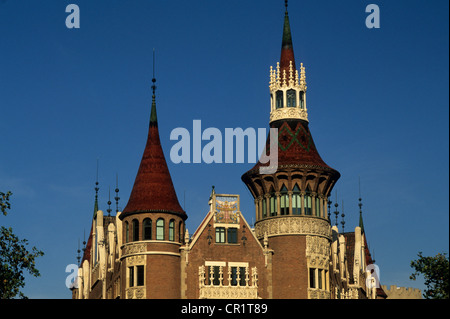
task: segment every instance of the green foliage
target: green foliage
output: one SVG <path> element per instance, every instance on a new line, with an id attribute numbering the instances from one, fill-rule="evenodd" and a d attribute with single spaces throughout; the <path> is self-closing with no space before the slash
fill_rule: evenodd
<path id="1" fill-rule="evenodd" d="M 425 280 L 425 284 L 427 288 L 424 292 L 423 296 L 427 299 L 449 299 L 449 260 L 445 253 L 439 253 L 433 257 L 424 257 L 420 251 L 418 254 L 419 259 L 411 261 L 411 266 L 415 271 L 410 277 L 411 280 L 416 280 L 417 277 L 422 274 Z"/>
<path id="2" fill-rule="evenodd" d="M 28 241 L 25 239 L 20 240 L 13 232 L 11 227 L 7 228 L 2 226 L 0 228 L 0 299 L 9 299 L 17 297 L 26 298 L 26 296 L 19 290 L 25 286 L 24 271 L 28 271 L 32 275 L 36 277 L 41 276 L 38 270 L 35 266 L 35 259 L 45 254 L 41 251 L 40 251 L 33 246 L 30 253 L 27 249 Z M 7 211 L 10 207 L 9 198 L 12 194 L 11 192 L 3 193 L 0 192 L 0 205 L 3 215 L 7 216 Z"/>
<path id="3" fill-rule="evenodd" d="M 0 209 L 4 216 L 5 215 L 6 217 L 7 213 L 7 209 L 11 209 L 10 208 L 9 198 L 12 194 L 9 190 L 6 194 L 2 192 L 0 192 Z"/>

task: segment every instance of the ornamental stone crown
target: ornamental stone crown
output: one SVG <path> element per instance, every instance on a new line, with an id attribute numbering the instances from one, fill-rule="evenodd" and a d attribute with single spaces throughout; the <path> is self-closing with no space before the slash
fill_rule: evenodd
<path id="1" fill-rule="evenodd" d="M 299 71 L 294 69 L 293 61 L 290 61 L 288 72 L 285 70 L 281 70 L 279 61 L 275 71 L 271 65 L 270 70 L 270 87 L 271 103 L 270 122 L 285 119 L 300 119 L 308 122 L 308 116 L 306 104 L 306 92 L 307 88 L 306 83 L 306 77 L 305 68 L 301 62 L 300 75 Z"/>

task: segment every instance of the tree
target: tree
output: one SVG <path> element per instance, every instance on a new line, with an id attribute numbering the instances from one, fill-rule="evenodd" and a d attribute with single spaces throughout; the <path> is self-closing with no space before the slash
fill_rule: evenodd
<path id="1" fill-rule="evenodd" d="M 28 241 L 25 239 L 20 240 L 13 232 L 11 227 L 7 228 L 2 226 L 0 228 L 0 299 L 9 299 L 17 297 L 26 298 L 26 296 L 19 290 L 25 286 L 24 271 L 28 271 L 32 275 L 36 277 L 41 276 L 38 270 L 35 266 L 35 259 L 40 256 L 44 256 L 44 253 L 35 247 L 32 247 L 31 252 L 27 250 Z M 5 217 L 10 207 L 9 199 L 12 194 L 11 192 L 4 193 L 0 192 L 0 209 Z"/>
<path id="2" fill-rule="evenodd" d="M 420 251 L 418 254 L 419 259 L 411 261 L 411 266 L 415 271 L 410 277 L 411 280 L 415 280 L 421 274 L 424 276 L 426 288 L 423 295 L 425 299 L 449 299 L 449 260 L 446 253 L 439 253 L 433 257 L 424 257 Z"/>

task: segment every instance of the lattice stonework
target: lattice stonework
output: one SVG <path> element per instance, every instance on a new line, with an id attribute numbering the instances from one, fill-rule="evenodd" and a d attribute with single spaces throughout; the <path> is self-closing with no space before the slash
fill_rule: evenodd
<path id="1" fill-rule="evenodd" d="M 206 273 L 206 266 L 199 266 L 199 298 L 202 299 L 258 299 L 258 277 L 257 268 L 253 267 L 250 274 L 248 267 L 246 269 L 245 278 L 246 286 L 231 286 L 231 269 L 225 270 L 226 267 L 220 266 L 220 276 L 219 285 L 207 284 L 206 278 L 209 274 Z M 223 285 L 223 281 L 224 273 L 228 273 L 228 285 Z"/>

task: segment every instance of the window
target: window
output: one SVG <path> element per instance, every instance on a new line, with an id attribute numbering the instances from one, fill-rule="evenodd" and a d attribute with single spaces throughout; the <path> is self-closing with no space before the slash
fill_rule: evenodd
<path id="1" fill-rule="evenodd" d="M 300 99 L 300 108 L 303 109 L 305 108 L 304 93 L 305 92 L 301 91 L 299 97 L 300 95 L 299 101 Z"/>
<path id="2" fill-rule="evenodd" d="M 161 218 L 157 220 L 156 225 L 156 240 L 164 240 L 164 219 L 161 219 Z"/>
<path id="3" fill-rule="evenodd" d="M 292 201 L 292 214 L 295 215 L 300 215 L 301 213 L 301 201 L 300 190 L 297 184 L 296 183 L 293 190 Z"/>
<path id="4" fill-rule="evenodd" d="M 315 200 L 315 216 L 320 217 L 320 198 L 316 197 Z"/>
<path id="5" fill-rule="evenodd" d="M 129 241 L 129 223 L 127 222 L 125 222 L 125 242 L 128 243 Z"/>
<path id="6" fill-rule="evenodd" d="M 312 288 L 316 288 L 316 284 L 315 271 L 317 269 L 313 268 L 310 268 L 309 271 L 310 284 L 309 287 Z"/>
<path id="7" fill-rule="evenodd" d="M 262 214 L 263 218 L 266 218 L 267 216 L 267 203 L 266 198 L 263 198 L 262 203 Z"/>
<path id="8" fill-rule="evenodd" d="M 304 197 L 304 203 L 305 215 L 312 215 L 312 199 L 310 190 L 308 185 L 308 187 L 306 193 Z"/>
<path id="9" fill-rule="evenodd" d="M 144 286 L 144 278 L 145 274 L 144 273 L 144 269 L 145 269 L 143 265 L 138 265 L 140 266 L 134 266 L 128 267 L 128 285 L 129 287 L 140 286 Z"/>
<path id="10" fill-rule="evenodd" d="M 246 267 L 231 267 L 231 285 L 233 286 L 237 286 L 239 283 L 239 286 L 246 286 Z"/>
<path id="11" fill-rule="evenodd" d="M 287 107 L 296 107 L 296 91 L 292 89 L 287 91 Z"/>
<path id="12" fill-rule="evenodd" d="M 277 109 L 282 108 L 283 108 L 284 104 L 283 97 L 283 93 L 284 95 L 283 91 L 277 91 L 276 94 L 276 107 Z"/>
<path id="13" fill-rule="evenodd" d="M 275 194 L 273 193 L 271 197 L 270 198 L 270 216 L 276 216 L 277 214 L 277 199 Z"/>
<path id="14" fill-rule="evenodd" d="M 220 266 L 208 266 L 207 269 L 208 273 L 207 274 L 207 284 L 209 285 L 213 285 L 217 286 L 220 285 Z"/>
<path id="15" fill-rule="evenodd" d="M 280 206 L 280 214 L 283 215 L 288 215 L 289 213 L 289 197 L 287 188 L 283 185 L 282 190 L 281 188 Z"/>
<path id="16" fill-rule="evenodd" d="M 139 224 L 138 220 L 134 219 L 132 222 L 133 228 L 133 241 L 138 241 L 139 239 Z"/>
<path id="17" fill-rule="evenodd" d="M 225 228 L 221 227 L 217 227 L 216 230 L 216 243 L 225 243 Z"/>
<path id="18" fill-rule="evenodd" d="M 128 267 L 129 273 L 129 287 L 134 287 L 134 267 Z"/>
<path id="19" fill-rule="evenodd" d="M 147 219 L 149 218 L 145 219 L 144 218 L 143 225 L 143 240 L 151 240 L 152 230 L 152 223 L 151 219 Z"/>
<path id="20" fill-rule="evenodd" d="M 318 287 L 319 289 L 323 289 L 323 276 L 322 278 L 323 271 L 322 269 L 318 269 Z"/>
<path id="21" fill-rule="evenodd" d="M 227 233 L 227 242 L 230 244 L 237 244 L 237 228 L 228 228 Z"/>
<path id="22" fill-rule="evenodd" d="M 174 227 L 175 229 L 175 224 L 174 220 L 171 220 L 169 223 L 169 241 L 174 241 L 175 239 L 175 234 Z"/>
<path id="23" fill-rule="evenodd" d="M 137 281 L 136 285 L 139 286 L 144 286 L 144 267 L 142 264 L 141 266 L 137 266 Z"/>

